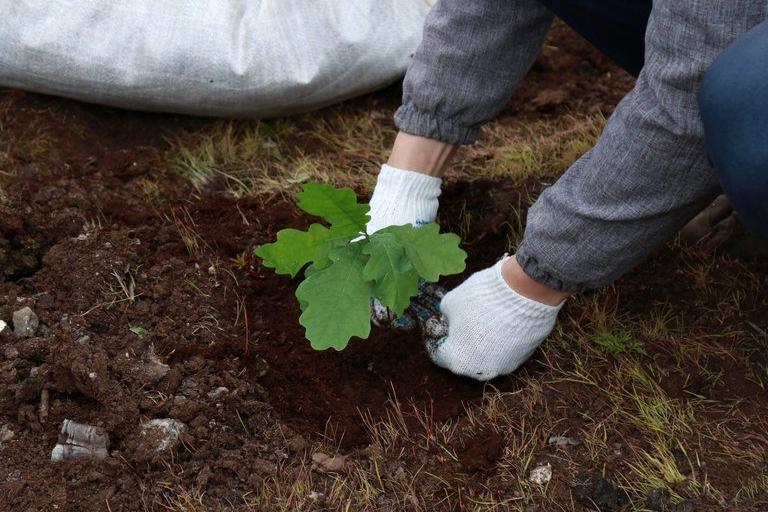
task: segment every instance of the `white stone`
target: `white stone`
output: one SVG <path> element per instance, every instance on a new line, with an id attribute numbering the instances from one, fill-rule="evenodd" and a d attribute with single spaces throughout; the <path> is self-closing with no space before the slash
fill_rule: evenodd
<path id="1" fill-rule="evenodd" d="M 550 463 L 546 463 L 538 466 L 532 470 L 529 475 L 529 481 L 538 484 L 544 484 L 548 483 L 551 479 L 553 474 L 552 467 Z"/>
<path id="2" fill-rule="evenodd" d="M 548 443 L 551 445 L 556 445 L 562 448 L 569 446 L 577 446 L 581 443 L 578 439 L 570 437 L 564 436 L 550 436 Z"/>
<path id="3" fill-rule="evenodd" d="M 7 425 L 3 425 L 0 429 L 0 443 L 7 442 L 11 440 L 15 437 L 15 432 L 10 429 Z"/>
<path id="4" fill-rule="evenodd" d="M 14 332 L 15 336 L 22 338 L 34 336 L 39 326 L 39 320 L 36 314 L 27 305 L 25 307 L 13 313 L 13 318 Z"/>
<path id="5" fill-rule="evenodd" d="M 141 434 L 146 436 L 156 432 L 160 434 L 155 447 L 156 452 L 164 452 L 174 447 L 178 444 L 181 434 L 185 431 L 187 427 L 183 422 L 169 418 L 154 419 L 144 423 L 141 426 Z"/>

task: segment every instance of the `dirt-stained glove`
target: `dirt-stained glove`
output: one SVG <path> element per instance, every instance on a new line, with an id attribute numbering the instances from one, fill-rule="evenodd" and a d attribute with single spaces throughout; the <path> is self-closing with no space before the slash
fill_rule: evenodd
<path id="1" fill-rule="evenodd" d="M 443 288 L 436 284 L 422 281 L 419 287 L 419 293 L 413 300 L 402 316 L 396 317 L 391 310 L 382 304 L 376 299 L 372 299 L 371 303 L 372 309 L 372 322 L 378 327 L 391 327 L 396 329 L 409 331 L 424 325 L 432 318 L 439 314 L 439 305 L 446 292 Z"/>
<path id="2" fill-rule="evenodd" d="M 395 168 L 388 165 L 382 165 L 373 194 L 370 201 L 370 220 L 366 228 L 369 234 L 390 226 L 411 224 L 416 226 L 430 223 L 435 220 L 439 204 L 438 199 L 441 192 L 441 179 L 423 174 Z M 371 302 L 372 312 L 372 322 L 378 326 L 410 330 L 416 327 L 416 319 L 412 313 L 407 312 L 397 319 L 392 311 L 375 299 Z M 426 292 L 420 290 L 420 295 L 433 293 L 425 288 Z"/>
<path id="3" fill-rule="evenodd" d="M 501 274 L 501 268 L 508 256 L 493 266 L 470 276 L 466 281 L 443 297 L 438 309 L 433 311 L 425 320 L 420 320 L 427 350 L 434 363 L 459 375 L 483 381 L 512 372 L 524 363 L 553 329 L 561 305 L 551 306 L 534 301 L 519 294 L 509 287 Z"/>

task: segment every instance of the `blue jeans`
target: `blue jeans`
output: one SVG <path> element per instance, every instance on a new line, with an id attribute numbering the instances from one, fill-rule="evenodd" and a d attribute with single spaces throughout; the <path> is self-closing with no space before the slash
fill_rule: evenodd
<path id="1" fill-rule="evenodd" d="M 699 105 L 705 131 L 705 143 L 709 159 L 731 204 L 748 229 L 760 237 L 768 238 L 768 21 L 757 26 L 722 52 L 706 74 L 699 91 Z M 651 1 L 606 2 L 599 0 L 540 0 L 551 10 L 596 47 L 630 73 L 637 75 L 642 68 L 644 49 L 644 33 L 651 7 Z"/>
<path id="2" fill-rule="evenodd" d="M 637 77 L 642 68 L 644 59 L 644 41 L 647 23 L 652 7 L 652 0 L 624 0 L 620 1 L 590 0 L 539 0 L 585 39 L 627 71 Z"/>
<path id="3" fill-rule="evenodd" d="M 705 131 L 705 141 L 708 155 L 726 194 L 738 215 L 748 229 L 758 236 L 768 239 L 768 20 L 756 27 L 723 51 L 707 72 L 699 90 L 699 104 Z"/>

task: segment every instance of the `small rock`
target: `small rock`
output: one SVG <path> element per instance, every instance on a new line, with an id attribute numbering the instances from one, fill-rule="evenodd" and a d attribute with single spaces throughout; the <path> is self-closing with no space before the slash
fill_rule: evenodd
<path id="1" fill-rule="evenodd" d="M 322 493 L 315 491 L 311 491 L 308 496 L 309 499 L 313 501 L 318 501 L 324 499 L 325 495 Z"/>
<path id="2" fill-rule="evenodd" d="M 316 452 L 312 457 L 313 462 L 312 469 L 321 472 L 332 472 L 336 473 L 345 472 L 347 463 L 346 457 L 341 455 L 331 456 L 321 452 Z"/>
<path id="3" fill-rule="evenodd" d="M 207 394 L 208 398 L 215 400 L 228 393 L 229 389 L 225 387 L 221 386 L 211 391 Z"/>
<path id="4" fill-rule="evenodd" d="M 13 317 L 14 333 L 16 337 L 23 338 L 34 336 L 39 326 L 39 320 L 36 314 L 27 305 L 25 307 L 13 313 Z"/>
<path id="5" fill-rule="evenodd" d="M 76 459 L 105 459 L 109 453 L 107 452 L 109 441 L 108 435 L 103 428 L 77 423 L 66 418 L 63 422 L 58 442 L 53 449 L 51 455 L 51 461 L 58 461 Z"/>
<path id="6" fill-rule="evenodd" d="M 186 430 L 187 426 L 180 421 L 170 418 L 164 418 L 162 419 L 154 419 L 144 423 L 141 426 L 141 435 L 149 438 L 148 443 L 152 444 L 156 452 L 161 453 L 176 447 L 180 440 L 180 435 Z"/>
<path id="7" fill-rule="evenodd" d="M 90 342 L 91 338 L 89 335 L 84 335 L 80 337 L 75 341 L 76 344 L 86 346 Z"/>
<path id="8" fill-rule="evenodd" d="M 563 436 L 551 436 L 547 442 L 551 445 L 556 445 L 561 448 L 564 448 L 568 446 L 577 446 L 581 443 L 579 440 L 571 437 Z"/>
<path id="9" fill-rule="evenodd" d="M 135 368 L 137 379 L 147 385 L 153 385 L 160 381 L 169 373 L 170 369 L 168 365 L 161 361 L 155 352 L 154 345 L 150 345 L 149 350 L 142 356 L 143 361 Z"/>
<path id="10" fill-rule="evenodd" d="M 11 440 L 15 437 L 15 432 L 10 429 L 7 425 L 3 425 L 0 429 L 0 443 L 7 442 Z"/>
<path id="11" fill-rule="evenodd" d="M 553 475 L 552 467 L 550 463 L 546 463 L 538 466 L 532 470 L 529 475 L 529 481 L 538 484 L 544 484 L 548 483 L 551 479 Z"/>
<path id="12" fill-rule="evenodd" d="M 7 327 L 7 323 L 5 321 L 1 320 L 0 321 L 0 333 L 2 333 L 5 329 Z"/>

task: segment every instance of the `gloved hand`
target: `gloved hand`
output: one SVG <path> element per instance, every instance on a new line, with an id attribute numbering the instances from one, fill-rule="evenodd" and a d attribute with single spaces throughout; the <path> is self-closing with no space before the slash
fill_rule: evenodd
<path id="1" fill-rule="evenodd" d="M 559 311 L 563 305 L 553 306 L 540 303 L 524 297 L 513 290 L 502 277 L 501 267 L 509 257 L 505 256 L 493 266 L 470 276 L 466 281 L 443 297 L 438 308 L 419 318 L 428 352 L 434 363 L 456 374 L 482 381 L 513 372 L 527 360 L 553 329 Z"/>
<path id="2" fill-rule="evenodd" d="M 372 299 L 371 303 L 372 309 L 372 321 L 374 325 L 381 327 L 391 327 L 396 329 L 408 331 L 427 324 L 430 319 L 439 316 L 439 310 L 440 302 L 445 295 L 445 289 L 434 283 L 428 283 L 422 280 L 419 289 L 419 294 L 413 298 L 411 303 L 402 316 L 396 317 L 392 311 L 377 299 Z"/>
<path id="3" fill-rule="evenodd" d="M 438 200 L 442 179 L 384 165 L 380 171 L 370 203 L 370 220 L 366 228 L 369 234 L 393 225 L 423 225 L 435 221 L 439 204 Z M 372 311 L 372 321 L 374 325 L 409 330 L 416 327 L 417 321 L 414 311 L 407 312 L 401 318 L 396 318 L 392 311 L 380 303 L 376 298 L 371 301 Z M 423 282 L 420 288 L 420 295 L 434 295 L 432 285 Z"/>

